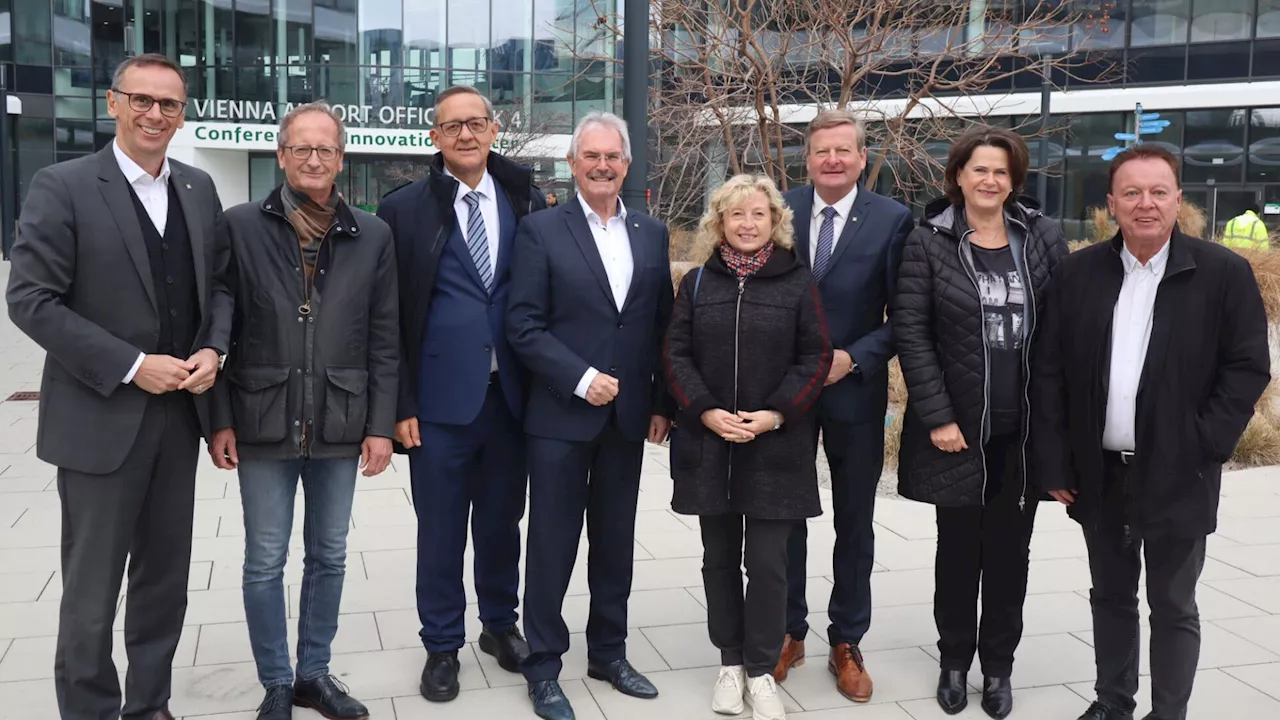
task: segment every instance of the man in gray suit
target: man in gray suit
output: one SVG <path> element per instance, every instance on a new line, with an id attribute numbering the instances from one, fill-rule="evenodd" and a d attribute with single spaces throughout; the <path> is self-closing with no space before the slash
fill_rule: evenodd
<path id="1" fill-rule="evenodd" d="M 220 201 L 208 174 L 165 157 L 170 139 L 182 125 L 187 94 L 181 68 L 163 55 L 142 55 L 128 59 L 115 70 L 107 108 L 116 121 L 116 139 L 99 153 L 47 167 L 35 174 L 19 220 L 7 297 L 12 322 L 46 350 L 40 406 L 37 455 L 55 466 L 62 511 L 62 598 L 55 664 L 55 686 L 62 719 L 168 718 L 172 661 L 185 616 L 197 459 L 202 431 L 207 430 L 207 395 L 229 341 L 232 297 L 220 279 L 228 255 Z M 124 629 L 128 662 L 124 707 L 112 655 L 112 627 L 127 557 L 129 578 Z"/>

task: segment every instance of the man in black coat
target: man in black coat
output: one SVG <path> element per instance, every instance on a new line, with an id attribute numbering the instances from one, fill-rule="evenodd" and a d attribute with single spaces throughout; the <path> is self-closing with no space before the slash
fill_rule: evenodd
<path id="1" fill-rule="evenodd" d="M 1249 262 L 1225 248 L 1189 237 L 1175 226 L 1181 199 L 1177 159 L 1159 146 L 1142 145 L 1123 152 L 1111 165 L 1108 204 L 1121 230 L 1115 238 L 1064 258 L 1051 281 L 1033 371 L 1032 436 L 1036 479 L 1083 525 L 1092 575 L 1097 699 L 1080 720 L 1132 720 L 1139 675 L 1137 586 L 1144 552 L 1151 627 L 1152 720 L 1185 720 L 1199 655 L 1200 638 L 1195 589 L 1205 558 L 1206 536 L 1215 531 L 1222 465 L 1230 458 L 1270 377 L 1266 314 Z"/>
<path id="2" fill-rule="evenodd" d="M 886 309 L 895 292 L 903 241 L 914 226 L 910 211 L 900 203 L 857 186 L 866 162 L 865 130 L 855 115 L 842 109 L 820 113 L 809 126 L 806 142 L 808 172 L 814 184 L 790 191 L 785 197 L 794 214 L 797 255 L 810 267 L 820 293 L 834 351 L 832 366 L 818 406 L 818 419 L 831 472 L 836 538 L 833 563 L 834 586 L 828 608 L 829 665 L 841 694 L 857 702 L 869 701 L 873 688 L 858 645 L 870 626 L 872 604 L 870 578 L 874 563 L 873 515 L 876 489 L 883 469 L 884 427 L 888 388 L 888 363 L 894 353 Z M 808 630 L 805 585 L 807 527 L 800 521 L 792 533 L 788 554 L 788 636 L 774 677 L 780 682 L 804 656 L 804 640 Z"/>
<path id="3" fill-rule="evenodd" d="M 471 86 L 454 86 L 437 97 L 433 137 L 438 150 L 425 177 L 387 194 L 377 212 L 393 229 L 399 266 L 401 356 L 396 436 L 408 453 L 414 505 L 418 517 L 417 600 L 421 639 L 429 655 L 420 682 L 420 694 L 434 703 L 454 700 L 460 691 L 458 651 L 465 645 L 464 555 L 469 524 L 475 549 L 475 593 L 482 627 L 478 645 L 508 671 L 517 673 L 529 650 L 517 624 L 521 520 L 525 507 L 526 467 L 522 422 L 528 374 L 507 343 L 504 328 L 517 223 L 528 214 L 546 207 L 528 169 L 489 150 L 499 130 L 491 101 Z"/>

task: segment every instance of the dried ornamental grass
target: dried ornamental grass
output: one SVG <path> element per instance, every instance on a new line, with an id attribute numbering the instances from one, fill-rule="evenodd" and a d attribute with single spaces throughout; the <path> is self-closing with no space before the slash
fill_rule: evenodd
<path id="1" fill-rule="evenodd" d="M 903 410 L 899 409 L 886 419 L 884 450 L 884 469 L 891 471 L 896 471 L 898 467 L 898 459 L 901 441 L 901 435 L 903 427 Z"/>

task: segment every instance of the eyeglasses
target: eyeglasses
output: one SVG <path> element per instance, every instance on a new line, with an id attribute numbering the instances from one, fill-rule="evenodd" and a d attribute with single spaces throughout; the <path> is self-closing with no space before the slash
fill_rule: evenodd
<path id="1" fill-rule="evenodd" d="M 184 111 L 187 102 L 171 99 L 157 99 L 147 94 L 125 92 L 116 88 L 112 88 L 114 92 L 128 97 L 129 107 L 137 113 L 148 113 L 154 104 L 159 103 L 162 115 L 172 118 L 179 117 Z"/>
<path id="2" fill-rule="evenodd" d="M 305 161 L 309 159 L 313 152 L 318 155 L 319 159 L 323 161 L 329 161 L 334 160 L 337 156 L 340 149 L 330 146 L 313 147 L 309 146 L 283 146 L 284 150 L 288 151 L 293 159 L 301 161 Z"/>
<path id="3" fill-rule="evenodd" d="M 602 155 L 595 152 L 585 152 L 580 155 L 582 160 L 590 165 L 597 165 L 602 157 L 609 165 L 617 165 L 625 161 L 625 156 L 621 153 L 611 153 Z"/>
<path id="4" fill-rule="evenodd" d="M 464 123 L 474 136 L 485 132 L 488 128 L 491 121 L 489 117 L 475 117 L 460 121 L 452 121 L 441 123 L 436 126 L 445 137 L 455 137 L 459 135 Z"/>

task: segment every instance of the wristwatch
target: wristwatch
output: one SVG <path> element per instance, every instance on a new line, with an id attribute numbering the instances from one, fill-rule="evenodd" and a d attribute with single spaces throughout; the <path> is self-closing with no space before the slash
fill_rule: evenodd
<path id="1" fill-rule="evenodd" d="M 771 411 L 775 422 L 775 426 L 771 429 L 775 431 L 780 428 L 781 422 L 781 415 L 776 411 Z"/>

